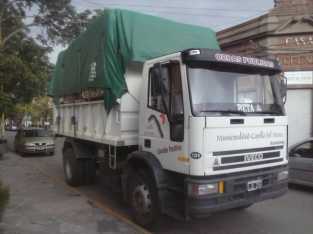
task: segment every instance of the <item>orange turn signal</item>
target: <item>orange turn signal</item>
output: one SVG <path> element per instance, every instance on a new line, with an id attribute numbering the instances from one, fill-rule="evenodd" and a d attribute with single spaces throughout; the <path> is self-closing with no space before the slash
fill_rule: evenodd
<path id="1" fill-rule="evenodd" d="M 218 185 L 219 191 L 218 189 L 219 193 L 224 193 L 224 181 L 220 181 L 218 184 Z"/>

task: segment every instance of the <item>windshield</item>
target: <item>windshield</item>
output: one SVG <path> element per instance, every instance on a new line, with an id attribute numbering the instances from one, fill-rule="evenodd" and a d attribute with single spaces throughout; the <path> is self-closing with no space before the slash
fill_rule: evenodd
<path id="1" fill-rule="evenodd" d="M 25 130 L 24 132 L 24 136 L 27 137 L 48 137 L 52 135 L 46 130 L 42 129 L 37 129 L 35 130 Z"/>
<path id="2" fill-rule="evenodd" d="M 194 115 L 229 114 L 255 115 L 256 114 L 282 114 L 282 107 L 278 104 L 276 96 L 274 93 L 274 83 L 277 77 L 273 76 L 257 74 L 246 74 L 234 72 L 227 72 L 214 70 L 210 70 L 205 68 L 196 68 L 188 67 L 188 74 L 191 98 L 192 108 Z"/>

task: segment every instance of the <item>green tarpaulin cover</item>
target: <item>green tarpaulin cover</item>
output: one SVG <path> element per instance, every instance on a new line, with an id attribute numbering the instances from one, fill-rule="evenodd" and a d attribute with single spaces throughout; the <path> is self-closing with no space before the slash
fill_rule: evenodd
<path id="1" fill-rule="evenodd" d="M 100 88 L 104 90 L 104 101 L 107 111 L 114 105 L 116 99 L 122 96 L 127 91 L 127 87 L 124 77 L 125 70 L 129 62 L 143 62 L 149 59 L 192 48 L 203 48 L 220 49 L 214 32 L 208 28 L 179 23 L 153 16 L 143 14 L 126 10 L 114 9 L 105 10 L 88 25 L 87 30 L 71 43 L 67 49 L 59 54 L 53 77 L 49 85 L 49 95 L 53 96 L 56 100 L 62 96 L 78 94 L 85 88 Z"/>

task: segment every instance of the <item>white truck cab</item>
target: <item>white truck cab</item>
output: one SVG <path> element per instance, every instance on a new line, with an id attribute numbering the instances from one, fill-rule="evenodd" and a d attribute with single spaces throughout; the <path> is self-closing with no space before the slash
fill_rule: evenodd
<path id="1" fill-rule="evenodd" d="M 233 208 L 245 208 L 256 202 L 281 196 L 287 191 L 288 170 L 287 145 L 287 119 L 284 108 L 285 84 L 280 79 L 281 69 L 276 61 L 229 54 L 220 51 L 205 49 L 190 49 L 185 51 L 147 61 L 134 72 L 129 71 L 125 76 L 129 88 L 128 93 L 121 98 L 110 113 L 106 113 L 101 102 L 90 102 L 58 105 L 55 110 L 56 121 L 55 128 L 57 133 L 67 137 L 64 146 L 63 157 L 65 176 L 68 183 L 75 186 L 92 181 L 95 175 L 96 166 L 108 176 L 121 187 L 121 191 L 133 210 L 135 220 L 145 227 L 155 222 L 158 216 L 162 213 L 186 219 L 203 216 L 207 216 L 213 212 Z"/>

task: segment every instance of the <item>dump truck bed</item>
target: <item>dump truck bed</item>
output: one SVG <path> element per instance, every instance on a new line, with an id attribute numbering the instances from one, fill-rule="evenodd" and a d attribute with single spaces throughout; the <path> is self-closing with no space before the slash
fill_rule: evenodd
<path id="1" fill-rule="evenodd" d="M 70 103 L 54 105 L 54 122 L 53 127 L 56 134 L 63 136 L 86 140 L 111 145 L 119 146 L 138 145 L 139 103 L 140 89 L 142 78 L 142 64 L 137 63 L 129 66 L 125 75 L 125 79 L 127 84 L 128 90 L 117 102 L 108 114 L 103 100 L 89 101 L 79 101 Z"/>

